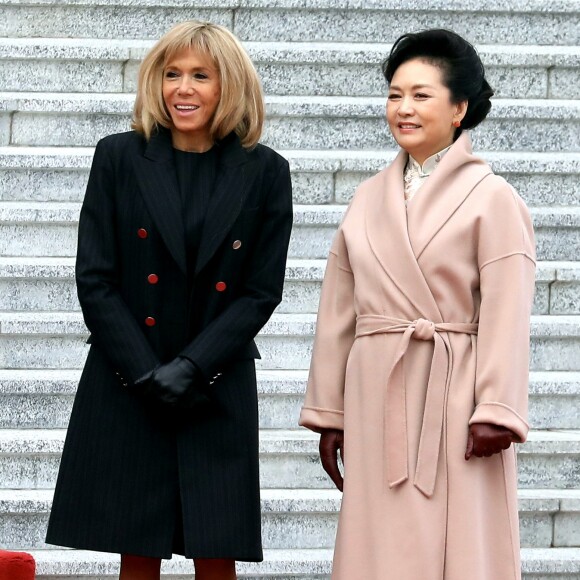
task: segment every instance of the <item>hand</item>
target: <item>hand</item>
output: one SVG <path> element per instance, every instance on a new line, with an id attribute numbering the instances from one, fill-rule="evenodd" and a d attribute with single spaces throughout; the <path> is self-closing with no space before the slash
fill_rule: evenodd
<path id="1" fill-rule="evenodd" d="M 324 429 L 321 434 L 319 446 L 319 452 L 323 468 L 340 491 L 343 492 L 343 478 L 339 469 L 337 452 L 340 451 L 341 460 L 344 466 L 344 433 L 342 430 L 330 429 Z"/>
<path id="2" fill-rule="evenodd" d="M 469 460 L 472 456 L 481 457 L 488 457 L 509 448 L 512 442 L 519 442 L 519 438 L 509 428 L 486 423 L 475 423 L 469 426 L 469 434 L 465 456 L 465 460 Z"/>
<path id="3" fill-rule="evenodd" d="M 189 409 L 208 404 L 210 400 L 200 387 L 200 374 L 195 364 L 185 357 L 177 357 L 170 362 L 155 369 L 149 378 L 143 385 L 145 394 L 169 406 Z"/>

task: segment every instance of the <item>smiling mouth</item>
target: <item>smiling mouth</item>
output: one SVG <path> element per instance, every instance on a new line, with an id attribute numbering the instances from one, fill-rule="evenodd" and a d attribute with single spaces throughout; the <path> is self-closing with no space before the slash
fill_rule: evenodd
<path id="1" fill-rule="evenodd" d="M 180 111 L 193 111 L 198 109 L 199 107 L 200 106 L 192 105 L 174 105 L 174 108 Z"/>
<path id="2" fill-rule="evenodd" d="M 401 129 L 415 129 L 420 128 L 420 125 L 405 123 L 399 123 L 398 126 Z"/>

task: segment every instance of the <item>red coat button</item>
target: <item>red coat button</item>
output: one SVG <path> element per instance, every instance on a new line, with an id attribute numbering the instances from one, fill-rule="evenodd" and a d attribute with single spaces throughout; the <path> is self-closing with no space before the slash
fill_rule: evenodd
<path id="1" fill-rule="evenodd" d="M 146 229 L 142 228 L 140 228 L 139 230 L 138 228 L 137 235 L 142 239 L 144 239 L 148 237 L 148 233 Z"/>
<path id="2" fill-rule="evenodd" d="M 145 324 L 150 327 L 154 326 L 156 323 L 156 322 L 155 318 L 151 317 L 147 317 L 145 320 Z"/>
<path id="3" fill-rule="evenodd" d="M 222 292 L 226 290 L 226 283 L 222 281 L 216 283 L 215 287 L 217 291 Z"/>
<path id="4" fill-rule="evenodd" d="M 155 274 L 152 274 L 148 275 L 147 279 L 150 284 L 157 284 L 158 280 L 158 276 Z"/>

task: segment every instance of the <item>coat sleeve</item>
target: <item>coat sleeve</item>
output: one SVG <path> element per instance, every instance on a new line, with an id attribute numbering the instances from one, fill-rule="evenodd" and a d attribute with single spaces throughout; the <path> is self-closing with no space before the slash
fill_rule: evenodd
<path id="1" fill-rule="evenodd" d="M 120 256 L 118 244 L 118 233 L 115 227 L 115 175 L 110 150 L 111 140 L 100 140 L 96 148 L 79 222 L 78 243 L 76 263 L 76 275 L 77 291 L 85 322 L 91 334 L 91 339 L 98 348 L 103 351 L 113 367 L 125 381 L 134 382 L 157 365 L 159 361 L 135 319 L 128 308 L 119 291 L 119 268 Z"/>
<path id="2" fill-rule="evenodd" d="M 356 317 L 354 305 L 354 277 L 350 266 L 342 229 L 336 233 L 329 255 L 321 293 L 313 351 L 305 400 L 300 416 L 299 424 L 317 432 L 325 428 L 344 429 L 344 395 L 347 360 L 355 338 Z"/>
<path id="3" fill-rule="evenodd" d="M 478 244 L 481 301 L 477 342 L 477 358 L 475 390 L 475 409 L 469 423 L 489 423 L 506 427 L 513 431 L 523 443 L 526 439 L 529 427 L 527 420 L 528 400 L 530 319 L 535 283 L 535 250 L 533 229 L 529 213 L 523 201 L 501 178 L 493 176 L 494 186 L 489 196 L 488 211 L 481 217 Z"/>
<path id="4" fill-rule="evenodd" d="M 245 268 L 245 278 L 242 292 L 229 306 L 193 339 L 180 354 L 194 362 L 204 377 L 209 380 L 244 346 L 251 342 L 266 323 L 281 300 L 285 275 L 287 253 L 293 221 L 292 204 L 292 189 L 289 166 L 287 160 L 283 160 L 273 179 L 266 198 L 260 229 L 252 254 Z"/>

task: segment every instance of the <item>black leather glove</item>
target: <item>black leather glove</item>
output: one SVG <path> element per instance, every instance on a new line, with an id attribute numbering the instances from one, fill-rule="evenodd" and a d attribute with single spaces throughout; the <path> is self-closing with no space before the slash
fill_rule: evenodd
<path id="1" fill-rule="evenodd" d="M 319 450 L 322 466 L 333 482 L 339 491 L 343 492 L 343 478 L 338 465 L 338 453 L 340 453 L 341 459 L 344 465 L 344 433 L 342 430 L 330 429 L 326 429 L 321 432 L 319 446 Z"/>
<path id="2" fill-rule="evenodd" d="M 168 363 L 160 366 L 138 381 L 135 386 L 140 387 L 143 394 L 168 406 L 186 409 L 198 408 L 210 404 L 210 399 L 202 389 L 202 377 L 194 363 L 184 357 L 177 357 Z"/>

